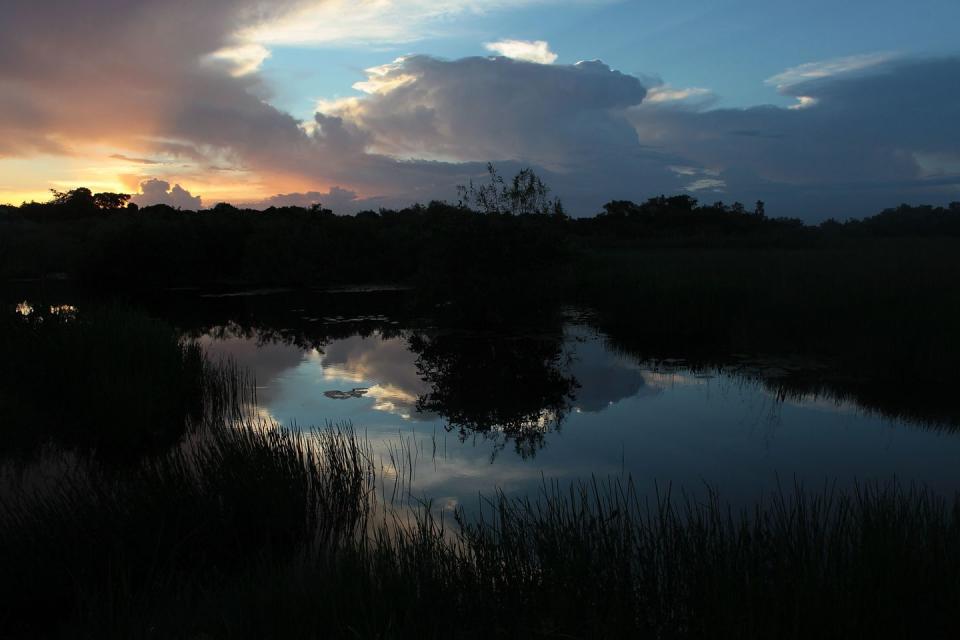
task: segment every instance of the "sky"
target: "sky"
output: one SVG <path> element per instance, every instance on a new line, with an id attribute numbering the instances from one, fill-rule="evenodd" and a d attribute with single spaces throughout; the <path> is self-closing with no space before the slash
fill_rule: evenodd
<path id="1" fill-rule="evenodd" d="M 943 204 L 960 199 L 960 49 L 956 37 L 960 6 L 955 0 L 868 1 L 638 0 L 262 0 L 7 0 L 0 8 L 0 202 L 45 201 L 50 191 L 78 187 L 131 193 L 139 204 L 162 202 L 190 209 L 227 201 L 257 207 L 320 202 L 340 213 L 456 197 L 456 185 L 483 179 L 489 161 L 507 175 L 528 165 L 541 174 L 572 215 L 593 215 L 609 200 L 686 193 L 706 202 L 765 200 L 767 214 L 814 221 L 865 216 L 901 202 Z"/>

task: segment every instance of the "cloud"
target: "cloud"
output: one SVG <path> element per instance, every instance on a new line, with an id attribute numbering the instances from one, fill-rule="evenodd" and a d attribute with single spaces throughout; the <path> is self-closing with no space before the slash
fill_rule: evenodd
<path id="1" fill-rule="evenodd" d="M 782 89 L 796 85 L 809 80 L 825 78 L 858 71 L 881 65 L 894 59 L 896 55 L 889 53 L 872 53 L 836 58 L 808 63 L 792 67 L 767 79 L 766 83 Z"/>
<path id="2" fill-rule="evenodd" d="M 484 45 L 486 49 L 508 58 L 542 64 L 552 64 L 559 56 L 550 50 L 547 42 L 542 40 L 534 41 L 513 40 L 509 39 L 493 42 L 489 42 Z"/>
<path id="3" fill-rule="evenodd" d="M 170 183 L 159 179 L 150 179 L 140 183 L 140 193 L 133 195 L 131 201 L 141 206 L 161 204 L 184 210 L 197 210 L 201 208 L 201 197 L 193 195 L 177 184 L 171 188 Z"/>
<path id="4" fill-rule="evenodd" d="M 78 4 L 69 0 L 50 0 L 41 4 L 22 0 L 6 1 L 0 21 L 0 157 L 28 157 L 44 154 L 86 159 L 112 154 L 132 158 L 152 158 L 157 153 L 176 148 L 185 173 L 197 172 L 212 159 L 244 163 L 228 137 L 241 132 L 256 145 L 258 132 L 273 140 L 283 128 L 296 134 L 297 121 L 264 102 L 270 92 L 255 72 L 238 77 L 237 59 L 211 62 L 211 53 L 238 48 L 237 30 L 253 21 L 268 19 L 299 7 L 299 0 L 277 0 L 266 5 L 258 0 L 211 0 L 199 3 L 188 0 L 125 0 L 92 0 Z M 59 176 L 38 176 L 38 180 L 56 180 Z"/>
<path id="5" fill-rule="evenodd" d="M 139 164 L 150 165 L 155 165 L 160 163 L 155 160 L 144 158 L 140 158 L 127 156 L 123 154 L 111 154 L 109 157 L 112 159 L 122 160 L 128 162 Z"/>
<path id="6" fill-rule="evenodd" d="M 862 216 L 902 201 L 944 202 L 960 194 L 960 174 L 956 170 L 960 156 L 960 129 L 953 125 L 960 117 L 960 58 L 896 59 L 860 58 L 822 65 L 807 65 L 778 77 L 783 95 L 808 98 L 804 109 L 761 106 L 744 109 L 681 109 L 649 102 L 631 110 L 630 117 L 642 143 L 684 159 L 676 164 L 715 171 L 714 179 L 723 180 L 728 196 L 746 201 L 758 197 L 768 201 L 768 210 L 814 220 L 830 216 Z M 925 166 L 918 159 L 937 157 L 937 161 Z"/>
<path id="7" fill-rule="evenodd" d="M 367 1 L 249 0 L 92 0 L 88 2 L 7 0 L 0 23 L 0 158 L 57 157 L 84 164 L 84 158 L 163 161 L 150 175 L 200 186 L 209 197 L 226 178 L 212 167 L 238 170 L 245 200 L 261 200 L 271 193 L 302 194 L 335 185 L 356 195 L 342 200 L 347 207 L 372 200 L 386 207 L 454 196 L 456 184 L 484 177 L 485 162 L 494 161 L 506 175 L 526 165 L 536 168 L 576 214 L 591 214 L 609 199 L 640 199 L 661 193 L 722 189 L 726 200 L 764 198 L 769 213 L 807 217 L 864 215 L 901 201 L 945 202 L 960 197 L 960 57 L 911 59 L 876 53 L 800 65 L 767 80 L 799 107 L 720 108 L 708 90 L 644 81 L 594 60 L 573 65 L 541 64 L 505 57 L 477 57 L 449 60 L 414 54 L 368 70 L 359 97 L 323 102 L 314 120 L 304 123 L 270 104 L 271 91 L 257 70 L 273 43 L 345 41 L 353 27 L 358 40 L 422 37 L 454 16 L 462 18 L 512 5 L 461 0 L 371 0 Z M 94 176 L 109 189 L 102 166 Z"/>
<path id="8" fill-rule="evenodd" d="M 450 22 L 459 18 L 469 19 L 502 10 L 537 4 L 555 4 L 565 0 L 327 0 L 323 2 L 304 3 L 297 10 L 270 20 L 259 22 L 241 31 L 240 36 L 243 40 L 267 45 L 302 46 L 344 45 L 363 46 L 374 44 L 397 44 L 410 43 L 425 38 L 447 35 Z"/>
<path id="9" fill-rule="evenodd" d="M 682 103 L 689 105 L 704 106 L 714 102 L 717 97 L 708 89 L 696 87 L 684 88 L 675 88 L 665 84 L 649 87 L 645 101 L 649 104 L 674 103 Z"/>
<path id="10" fill-rule="evenodd" d="M 504 58 L 467 58 L 451 61 L 425 56 L 409 56 L 367 71 L 369 97 L 325 104 L 329 115 L 340 119 L 338 126 L 351 127 L 374 152 L 400 158 L 422 158 L 458 161 L 516 160 L 553 168 L 581 162 L 573 154 L 591 153 L 603 148 L 607 153 L 631 144 L 632 133 L 626 120 L 615 112 L 640 103 L 647 92 L 638 79 L 613 70 L 599 61 L 581 62 L 574 65 L 544 65 Z"/>
<path id="11" fill-rule="evenodd" d="M 485 179 L 485 163 L 493 160 L 505 175 L 525 166 L 536 167 L 574 212 L 594 213 L 607 198 L 639 197 L 653 189 L 679 189 L 680 182 L 659 153 L 643 149 L 627 116 L 628 108 L 643 102 L 647 90 L 638 78 L 618 72 L 600 61 L 586 61 L 571 65 L 543 65 L 501 57 L 475 57 L 452 60 L 410 55 L 368 71 L 364 97 L 322 102 L 316 128 L 330 139 L 323 144 L 336 143 L 342 167 L 349 167 L 354 180 L 359 176 L 376 175 L 380 193 L 394 200 L 453 198 L 456 184 Z M 343 182 L 357 188 L 357 183 L 344 178 Z M 410 185 L 418 185 L 418 192 L 409 191 Z"/>
<path id="12" fill-rule="evenodd" d="M 338 213 L 352 213 L 358 210 L 358 205 L 363 202 L 355 191 L 334 186 L 329 188 L 327 192 L 314 191 L 283 194 L 278 194 L 262 200 L 242 204 L 241 206 L 256 209 L 266 209 L 272 207 L 309 207 L 315 204 L 319 204 Z"/>
<path id="13" fill-rule="evenodd" d="M 722 193 L 727 186 L 724 180 L 713 178 L 699 178 L 684 186 L 684 190 L 692 192 L 706 191 L 710 191 Z"/>
<path id="14" fill-rule="evenodd" d="M 225 62 L 229 67 L 229 73 L 235 77 L 251 74 L 259 70 L 265 60 L 270 57 L 271 53 L 265 46 L 257 43 L 249 43 L 226 47 L 210 53 L 207 59 L 214 62 Z"/>
<path id="15" fill-rule="evenodd" d="M 791 87 L 798 85 L 810 80 L 826 78 L 861 71 L 882 65 L 896 57 L 890 53 L 873 53 L 849 56 L 802 64 L 788 69 L 767 79 L 765 83 L 776 86 L 783 93 L 790 93 Z M 817 102 L 816 98 L 810 96 L 793 94 L 799 102 L 790 109 L 801 109 L 813 106 Z"/>
<path id="16" fill-rule="evenodd" d="M 778 76 L 779 90 L 804 106 L 799 109 L 766 105 L 744 109 L 717 108 L 714 94 L 702 88 L 675 89 L 663 83 L 646 88 L 639 79 L 615 71 L 599 61 L 565 65 L 542 65 L 504 58 L 437 59 L 426 56 L 408 56 L 368 71 L 367 96 L 324 104 L 318 123 L 342 149 L 357 149 L 355 175 L 409 171 L 405 178 L 421 185 L 422 191 L 450 197 L 435 187 L 481 173 L 470 167 L 491 159 L 505 164 L 504 173 L 528 163 L 542 171 L 575 213 L 591 213 L 611 198 L 642 199 L 651 195 L 683 191 L 721 194 L 726 201 L 765 199 L 769 212 L 813 220 L 868 215 L 900 201 L 945 202 L 960 196 L 960 131 L 952 125 L 960 116 L 960 59 L 954 57 L 911 59 L 875 55 L 805 65 Z M 398 195 L 399 185 L 384 174 L 380 185 Z"/>

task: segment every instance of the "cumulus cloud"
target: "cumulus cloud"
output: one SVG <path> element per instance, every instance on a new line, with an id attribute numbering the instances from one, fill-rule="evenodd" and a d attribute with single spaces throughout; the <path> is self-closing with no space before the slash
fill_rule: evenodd
<path id="1" fill-rule="evenodd" d="M 366 81 L 367 96 L 324 105 L 337 141 L 348 131 L 352 146 L 374 152 L 380 158 L 402 159 L 443 179 L 439 166 L 495 159 L 541 168 L 578 213 L 593 213 L 607 198 L 637 198 L 683 190 L 727 201 L 765 199 L 771 212 L 813 219 L 867 215 L 899 201 L 945 202 L 960 196 L 960 129 L 952 125 L 960 115 L 960 58 L 913 59 L 874 55 L 809 64 L 774 77 L 780 93 L 797 99 L 802 110 L 767 105 L 744 109 L 717 108 L 714 94 L 699 88 L 676 89 L 662 83 L 646 89 L 639 79 L 619 73 L 599 62 L 547 66 L 503 58 L 440 59 L 412 55 L 371 70 Z M 421 160 L 437 160 L 431 168 Z M 403 163 L 380 167 L 389 171 Z"/>
<path id="2" fill-rule="evenodd" d="M 802 107 L 719 108 L 708 90 L 644 81 L 596 61 L 568 65 L 531 63 L 549 61 L 549 46 L 533 43 L 514 57 L 475 57 L 449 61 L 416 54 L 371 69 L 357 86 L 364 96 L 322 103 L 314 120 L 305 123 L 270 105 L 270 90 L 257 70 L 274 43 L 298 41 L 303 16 L 330 18 L 346 1 L 262 0 L 92 0 L 88 2 L 7 0 L 0 23 L 0 156 L 113 157 L 142 165 L 164 157 L 164 173 L 151 168 L 152 175 L 189 182 L 211 166 L 241 169 L 264 193 L 309 194 L 312 185 L 336 185 L 357 195 L 342 201 L 349 207 L 376 195 L 385 207 L 454 196 L 456 184 L 483 178 L 486 161 L 495 161 L 506 174 L 529 164 L 542 173 L 574 213 L 593 214 L 607 199 L 638 198 L 684 190 L 722 192 L 724 200 L 766 199 L 768 212 L 808 217 L 864 215 L 901 200 L 941 202 L 960 197 L 960 82 L 960 57 L 910 59 L 874 54 L 796 66 L 767 81 Z M 508 5 L 452 0 L 371 0 L 330 22 L 329 29 L 346 29 L 361 15 L 370 39 L 378 17 L 414 16 L 418 38 L 449 16 Z M 314 35 L 311 42 L 343 40 L 345 32 Z M 381 42 L 401 37 L 385 33 Z M 396 26 L 384 18 L 384 30 Z"/>
<path id="3" fill-rule="evenodd" d="M 381 171 L 381 193 L 398 197 L 452 197 L 455 184 L 484 178 L 486 161 L 493 161 L 507 174 L 528 165 L 538 168 L 552 184 L 563 186 L 556 191 L 574 210 L 593 214 L 607 197 L 638 197 L 650 189 L 675 188 L 680 184 L 658 153 L 643 149 L 626 115 L 627 109 L 642 102 L 647 90 L 638 78 L 614 70 L 600 61 L 586 61 L 571 65 L 543 65 L 501 57 L 477 57 L 449 60 L 417 55 L 402 58 L 370 70 L 363 86 L 368 96 L 321 103 L 316 127 L 337 143 L 341 155 L 351 157 L 346 149 L 363 149 L 355 175 Z M 409 184 L 421 185 L 419 194 L 402 191 Z"/>
<path id="4" fill-rule="evenodd" d="M 681 109 L 650 103 L 631 110 L 630 116 L 642 143 L 684 158 L 683 164 L 716 172 L 716 179 L 724 181 L 728 195 L 746 200 L 758 196 L 775 204 L 773 210 L 810 219 L 865 215 L 901 201 L 944 202 L 960 194 L 960 174 L 955 170 L 960 154 L 960 128 L 952 125 L 960 116 L 960 58 L 900 59 L 861 58 L 808 67 L 779 76 L 778 84 L 783 95 L 806 99 L 807 107 L 798 109 L 763 106 L 744 109 Z M 931 165 L 924 166 L 918 158 L 938 157 Z"/>
<path id="5" fill-rule="evenodd" d="M 184 210 L 198 210 L 201 206 L 201 197 L 193 195 L 178 184 L 171 187 L 169 182 L 157 179 L 150 179 L 140 183 L 140 193 L 133 195 L 131 201 L 141 206 L 161 204 Z"/>
<path id="6" fill-rule="evenodd" d="M 632 146 L 630 126 L 617 112 L 640 103 L 647 92 L 638 79 L 613 70 L 599 61 L 550 66 L 503 58 L 471 58 L 443 60 L 427 56 L 407 56 L 387 65 L 368 70 L 367 88 L 369 97 L 324 104 L 329 116 L 339 117 L 338 128 L 349 126 L 367 138 L 363 142 L 376 152 L 400 158 L 429 158 L 459 161 L 518 160 L 559 168 L 577 160 L 571 153 L 615 152 L 620 148 Z"/>
<path id="7" fill-rule="evenodd" d="M 485 48 L 502 56 L 513 59 L 542 64 L 552 64 L 559 56 L 550 50 L 547 41 L 530 41 L 506 39 L 494 42 L 485 43 Z"/>
<path id="8" fill-rule="evenodd" d="M 0 109 L 0 153 L 82 153 L 82 145 L 114 147 L 117 156 L 146 159 L 161 156 L 188 165 L 179 175 L 197 175 L 207 166 L 243 168 L 265 185 L 337 184 L 386 206 L 454 196 L 456 185 L 483 174 L 487 160 L 501 162 L 506 173 L 530 162 L 548 170 L 567 170 L 586 165 L 600 153 L 613 158 L 621 148 L 636 151 L 628 123 L 608 113 L 643 100 L 642 83 L 594 61 L 572 66 L 547 66 L 503 58 L 446 61 L 415 55 L 371 71 L 365 84 L 370 100 L 342 102 L 305 124 L 268 104 L 269 92 L 255 69 L 265 54 L 241 35 L 252 26 L 278 24 L 317 5 L 293 0 L 266 5 L 256 0 L 212 0 L 208 2 L 134 0 L 120 5 L 112 0 L 92 0 L 81 7 L 66 0 L 54 0 L 41 8 L 24 0 L 14 0 L 0 27 Z M 462 11 L 466 3 L 430 3 L 443 13 Z M 163 177 L 174 182 L 176 168 L 171 165 Z M 375 2 L 360 7 L 373 12 Z"/>
<path id="9" fill-rule="evenodd" d="M 313 191 L 283 194 L 278 194 L 262 200 L 242 204 L 241 206 L 257 209 L 266 209 L 272 207 L 309 207 L 313 205 L 320 205 L 337 213 L 351 213 L 357 210 L 359 204 L 363 202 L 355 191 L 334 186 L 326 192 Z"/>

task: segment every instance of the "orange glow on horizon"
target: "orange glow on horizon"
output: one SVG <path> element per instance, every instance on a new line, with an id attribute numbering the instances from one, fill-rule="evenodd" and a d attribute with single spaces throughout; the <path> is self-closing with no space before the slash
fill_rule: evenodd
<path id="1" fill-rule="evenodd" d="M 199 166 L 194 163 L 171 160 L 145 161 L 127 151 L 106 147 L 84 149 L 86 153 L 68 156 L 42 155 L 38 156 L 0 158 L 0 203 L 17 206 L 25 202 L 45 202 L 51 198 L 50 189 L 62 191 L 85 186 L 92 190 L 138 194 L 140 182 L 154 178 L 180 185 L 194 195 L 200 195 L 204 206 L 212 206 L 219 202 L 246 203 L 261 201 L 280 193 L 325 192 L 333 185 L 322 184 L 299 177 L 281 174 L 261 174 L 241 169 Z"/>

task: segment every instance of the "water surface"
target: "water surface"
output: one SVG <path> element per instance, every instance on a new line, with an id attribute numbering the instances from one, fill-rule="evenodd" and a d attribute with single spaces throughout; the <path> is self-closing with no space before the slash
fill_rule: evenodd
<path id="1" fill-rule="evenodd" d="M 214 356 L 229 356 L 255 373 L 259 412 L 286 427 L 309 428 L 348 423 L 367 437 L 378 455 L 382 476 L 443 507 L 469 506 L 498 489 L 514 495 L 535 494 L 548 482 L 631 476 L 641 492 L 716 489 L 725 500 L 746 505 L 780 485 L 789 488 L 799 481 L 812 490 L 833 484 L 845 489 L 860 481 L 919 483 L 946 494 L 960 489 L 960 431 L 954 425 L 899 419 L 826 394 L 785 393 L 774 381 L 792 366 L 739 356 L 723 368 L 694 367 L 678 357 L 651 362 L 620 351 L 585 316 L 568 312 L 566 321 L 538 331 L 470 332 L 411 318 L 397 295 L 365 291 L 303 295 L 268 292 L 255 295 L 187 297 L 185 305 L 163 300 L 149 310 L 179 326 L 187 339 L 197 340 Z M 40 312 L 71 317 L 82 313 L 88 301 L 67 295 L 50 302 L 11 302 L 8 312 L 29 316 Z"/>
<path id="2" fill-rule="evenodd" d="M 468 505 L 497 488 L 511 494 L 535 494 L 546 482 L 630 475 L 642 490 L 681 488 L 696 492 L 709 485 L 730 501 L 746 503 L 782 484 L 820 488 L 830 483 L 846 488 L 857 482 L 897 480 L 921 483 L 944 492 L 960 489 L 960 439 L 948 430 L 886 418 L 850 402 L 812 395 L 784 395 L 767 383 L 735 373 L 688 368 L 681 360 L 646 364 L 614 350 L 602 334 L 582 323 L 567 322 L 558 336 L 477 336 L 447 331 L 425 341 L 417 332 L 392 328 L 367 330 L 309 348 L 223 328 L 199 338 L 212 354 L 229 355 L 255 372 L 260 410 L 282 424 L 304 426 L 349 422 L 366 435 L 385 461 L 385 474 L 396 473 L 411 480 L 414 494 L 432 498 L 441 506 Z"/>

